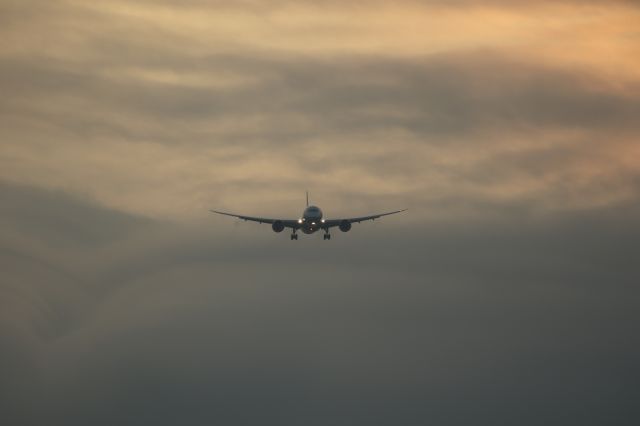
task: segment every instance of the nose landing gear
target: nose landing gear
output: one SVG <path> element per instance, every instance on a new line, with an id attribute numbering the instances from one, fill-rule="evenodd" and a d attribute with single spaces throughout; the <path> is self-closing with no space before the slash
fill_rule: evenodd
<path id="1" fill-rule="evenodd" d="M 290 235 L 291 240 L 298 240 L 298 236 L 295 231 L 291 234 L 291 237 Z"/>
<path id="2" fill-rule="evenodd" d="M 323 234 L 323 239 L 326 240 L 330 240 L 331 238 L 331 233 L 330 235 L 328 229 L 326 229 L 325 232 L 324 236 Z"/>

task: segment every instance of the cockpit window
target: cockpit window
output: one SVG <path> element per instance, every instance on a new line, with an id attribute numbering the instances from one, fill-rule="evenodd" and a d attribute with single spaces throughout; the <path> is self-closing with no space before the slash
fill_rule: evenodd
<path id="1" fill-rule="evenodd" d="M 316 206 L 310 206 L 305 209 L 305 210 L 304 214 L 309 217 L 317 218 L 321 218 L 322 216 L 322 211 Z"/>

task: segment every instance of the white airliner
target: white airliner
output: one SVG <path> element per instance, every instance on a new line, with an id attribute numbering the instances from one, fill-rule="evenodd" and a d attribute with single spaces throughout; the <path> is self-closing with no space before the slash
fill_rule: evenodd
<path id="1" fill-rule="evenodd" d="M 353 223 L 358 223 L 369 220 L 374 220 L 380 217 L 395 214 L 405 211 L 406 209 L 390 212 L 361 217 L 338 219 L 324 219 L 323 214 L 320 208 L 309 204 L 308 191 L 307 194 L 307 205 L 300 219 L 278 219 L 254 217 L 234 214 L 230 213 L 213 210 L 209 210 L 214 213 L 235 217 L 247 221 L 252 221 L 271 224 L 273 231 L 277 233 L 281 232 L 286 228 L 292 228 L 291 240 L 298 240 L 297 230 L 301 230 L 304 234 L 312 234 L 320 230 L 324 230 L 324 239 L 328 240 L 332 237 L 329 232 L 330 228 L 337 226 L 343 232 L 348 232 L 351 228 Z"/>

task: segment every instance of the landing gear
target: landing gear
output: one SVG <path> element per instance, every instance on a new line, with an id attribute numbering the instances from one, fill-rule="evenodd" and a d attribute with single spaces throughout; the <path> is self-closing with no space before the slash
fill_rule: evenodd
<path id="1" fill-rule="evenodd" d="M 291 235 L 291 240 L 298 240 L 298 236 L 295 232 L 295 230 Z"/>
<path id="2" fill-rule="evenodd" d="M 331 233 L 330 235 L 328 230 L 329 229 L 325 230 L 325 234 L 323 235 L 323 239 L 326 240 L 330 240 L 331 238 Z"/>

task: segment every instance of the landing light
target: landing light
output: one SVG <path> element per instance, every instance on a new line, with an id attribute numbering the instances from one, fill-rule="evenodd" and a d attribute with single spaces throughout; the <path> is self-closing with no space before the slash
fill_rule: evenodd
<path id="1" fill-rule="evenodd" d="M 299 219 L 298 222 L 300 225 L 303 221 L 303 219 Z"/>

